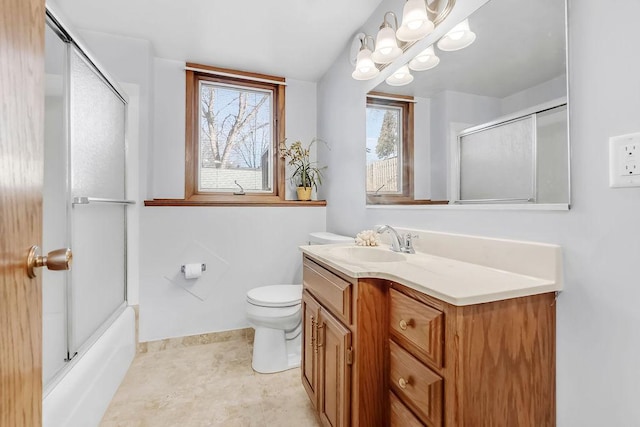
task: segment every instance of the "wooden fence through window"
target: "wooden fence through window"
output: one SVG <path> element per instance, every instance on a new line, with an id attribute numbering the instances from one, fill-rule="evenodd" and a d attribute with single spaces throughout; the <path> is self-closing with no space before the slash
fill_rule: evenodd
<path id="1" fill-rule="evenodd" d="M 379 192 L 387 193 L 399 191 L 398 172 L 398 158 L 396 157 L 380 160 L 367 164 L 367 173 L 366 192 L 376 192 L 379 188 Z"/>

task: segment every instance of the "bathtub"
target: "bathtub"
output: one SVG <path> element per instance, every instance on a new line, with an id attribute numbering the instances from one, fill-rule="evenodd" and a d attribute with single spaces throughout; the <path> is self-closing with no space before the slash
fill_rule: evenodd
<path id="1" fill-rule="evenodd" d="M 43 427 L 85 427 L 98 426 L 113 397 L 124 377 L 135 355 L 135 316 L 132 307 L 126 307 L 112 322 L 93 344 L 82 354 L 76 357 L 67 368 L 67 372 L 46 393 L 43 400 Z"/>

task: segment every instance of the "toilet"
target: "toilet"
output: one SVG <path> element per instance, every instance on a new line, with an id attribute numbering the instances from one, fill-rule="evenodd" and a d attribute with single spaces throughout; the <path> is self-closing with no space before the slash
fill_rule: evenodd
<path id="1" fill-rule="evenodd" d="M 301 311 L 302 285 L 296 284 L 279 284 L 254 288 L 247 292 L 246 315 L 249 322 L 255 330 L 253 349 L 252 366 L 255 371 L 261 373 L 273 373 L 295 368 L 300 366 L 301 355 L 302 316 Z M 309 244 L 354 243 L 354 238 L 326 232 L 316 232 L 309 235 Z"/>

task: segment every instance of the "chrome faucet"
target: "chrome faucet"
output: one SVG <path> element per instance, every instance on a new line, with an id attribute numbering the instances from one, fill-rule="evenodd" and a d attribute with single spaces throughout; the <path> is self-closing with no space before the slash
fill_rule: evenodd
<path id="1" fill-rule="evenodd" d="M 412 242 L 412 237 L 410 233 L 405 234 L 401 236 L 394 228 L 388 225 L 384 225 L 379 227 L 376 231 L 377 233 L 381 234 L 385 232 L 389 232 L 392 236 L 391 243 L 391 250 L 396 252 L 407 253 L 411 254 L 415 253 Z"/>

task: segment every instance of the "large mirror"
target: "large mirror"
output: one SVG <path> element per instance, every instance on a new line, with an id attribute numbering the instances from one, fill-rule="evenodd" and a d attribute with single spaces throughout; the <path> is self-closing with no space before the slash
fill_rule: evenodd
<path id="1" fill-rule="evenodd" d="M 566 17 L 565 2 L 558 0 L 490 0 L 468 18 L 468 27 L 476 36 L 470 45 L 458 50 L 450 50 L 451 44 L 437 43 L 430 47 L 422 61 L 413 61 L 412 68 L 432 68 L 421 71 L 404 68 L 399 76 L 389 78 L 374 89 L 367 98 L 367 199 L 369 204 L 425 202 L 458 204 L 491 203 L 569 205 L 569 149 L 567 119 Z M 402 72 L 410 72 L 414 79 L 409 84 L 397 85 L 403 82 Z M 400 71 L 402 64 L 395 63 L 390 66 Z"/>

